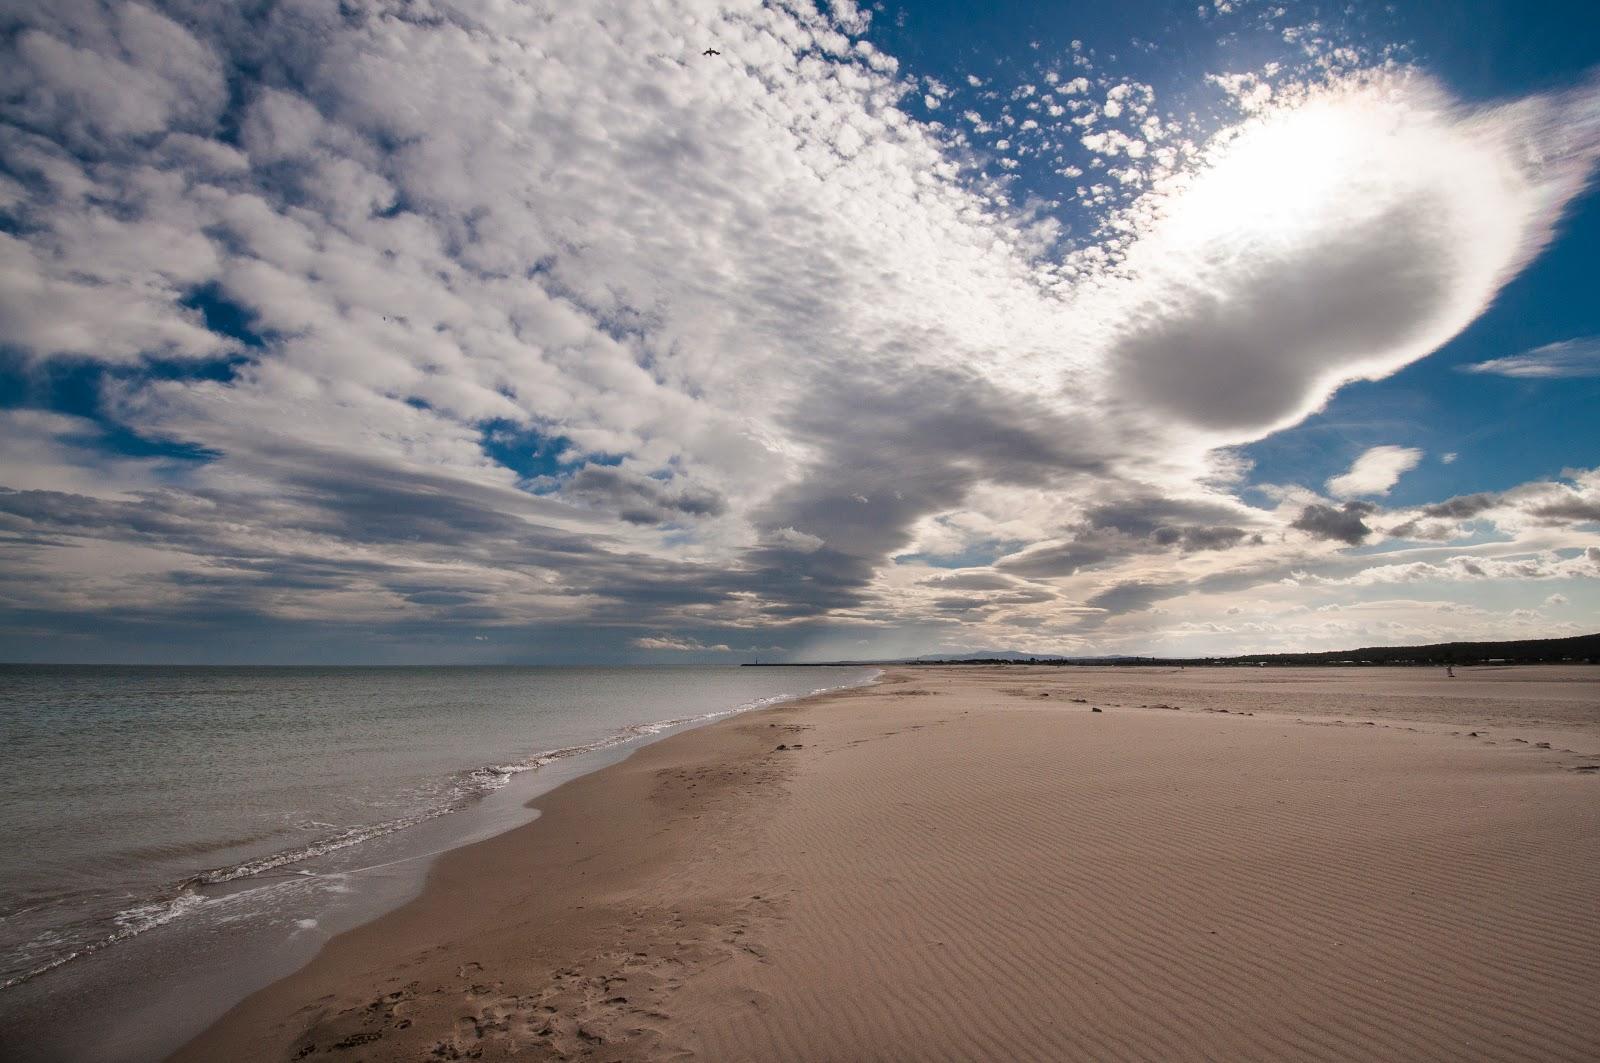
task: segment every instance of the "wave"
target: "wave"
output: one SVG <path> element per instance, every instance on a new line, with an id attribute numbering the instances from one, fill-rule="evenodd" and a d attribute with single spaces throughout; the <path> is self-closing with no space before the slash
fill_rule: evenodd
<path id="1" fill-rule="evenodd" d="M 100 939 L 84 944 L 0 983 L 0 991 L 25 983 L 51 970 L 199 910 L 211 900 L 201 890 L 205 887 L 259 877 L 275 871 L 302 876 L 312 874 L 294 867 L 303 862 L 379 838 L 461 810 L 510 782 L 516 776 L 568 758 L 594 753 L 672 730 L 824 693 L 872 684 L 883 674 L 877 669 L 857 682 L 816 688 L 805 693 L 778 695 L 755 699 L 723 710 L 626 726 L 589 743 L 543 750 L 513 763 L 482 765 L 455 774 L 434 804 L 408 815 L 377 823 L 342 829 L 305 844 L 249 860 L 200 871 L 177 882 L 168 896 L 123 909 L 110 918 L 115 929 Z"/>
<path id="2" fill-rule="evenodd" d="M 28 981 L 71 961 L 91 954 L 127 939 L 170 922 L 206 904 L 206 898 L 195 893 L 182 893 L 177 896 L 163 900 L 144 903 L 122 911 L 111 918 L 116 929 L 104 937 L 57 956 L 38 966 L 0 983 L 1 991 Z"/>

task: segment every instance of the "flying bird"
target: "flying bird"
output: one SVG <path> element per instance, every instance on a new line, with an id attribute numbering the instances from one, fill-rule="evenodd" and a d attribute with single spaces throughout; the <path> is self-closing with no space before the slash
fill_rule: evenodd
<path id="1" fill-rule="evenodd" d="M 720 56 L 721 52 L 712 48 L 708 48 L 702 52 L 702 56 Z"/>

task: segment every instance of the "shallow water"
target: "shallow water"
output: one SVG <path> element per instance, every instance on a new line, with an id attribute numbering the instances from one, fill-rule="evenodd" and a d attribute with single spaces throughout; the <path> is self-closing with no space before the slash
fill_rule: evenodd
<path id="1" fill-rule="evenodd" d="M 526 821 L 525 800 L 573 775 L 618 758 L 639 741 L 724 714 L 870 678 L 867 668 L 160 668 L 0 666 L 0 985 L 0 1030 L 39 1047 L 33 1058 L 139 1058 L 171 1048 L 173 1024 L 192 1026 L 264 980 L 302 963 L 326 937 L 414 893 L 429 854 Z M 53 1044 L 42 1016 L 92 1001 L 105 1029 Z"/>

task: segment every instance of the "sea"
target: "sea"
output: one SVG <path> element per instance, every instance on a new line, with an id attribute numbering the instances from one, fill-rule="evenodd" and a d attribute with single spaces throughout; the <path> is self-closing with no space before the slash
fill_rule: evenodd
<path id="1" fill-rule="evenodd" d="M 638 745 L 681 729 L 820 691 L 871 682 L 877 671 L 862 667 L 387 667 L 161 667 L 0 665 L 0 1054 L 7 1060 L 137 1061 L 164 1057 L 249 993 L 305 964 L 328 938 L 402 903 L 419 892 L 429 863 L 437 854 L 525 823 L 538 815 L 527 803 L 570 778 L 621 759 Z"/>

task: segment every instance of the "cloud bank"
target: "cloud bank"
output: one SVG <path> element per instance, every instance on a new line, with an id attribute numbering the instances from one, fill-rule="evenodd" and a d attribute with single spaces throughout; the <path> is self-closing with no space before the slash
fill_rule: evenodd
<path id="1" fill-rule="evenodd" d="M 1348 380 L 1378 378 L 1428 354 L 1471 322 L 1545 243 L 1590 174 L 1600 136 L 1593 87 L 1470 109 L 1418 71 L 1387 66 L 1239 90 L 1234 122 L 1209 136 L 1161 121 L 1149 87 L 1097 92 L 1084 74 L 1016 98 L 1039 109 L 1018 145 L 1074 121 L 1083 169 L 1114 155 L 1130 197 L 1106 197 L 1095 235 L 1077 240 L 975 164 L 967 135 L 911 114 L 928 87 L 861 37 L 868 16 L 840 8 L 593 2 L 542 8 L 446 4 L 65 5 L 12 16 L 0 70 L 0 348 L 41 395 L 70 380 L 82 408 L 6 410 L 0 471 L 1 597 L 13 646 L 100 626 L 130 640 L 219 627 L 358 631 L 450 645 L 489 629 L 524 633 L 528 653 L 553 653 L 549 632 L 583 630 L 584 645 L 720 652 L 737 629 L 777 630 L 791 649 L 957 638 L 1068 647 L 1150 634 L 1117 621 L 1182 596 L 1236 594 L 1325 562 L 1388 527 L 1373 504 L 1415 460 L 1402 448 L 1376 448 L 1319 497 L 1301 487 L 1268 508 L 1244 503 L 1226 449 L 1303 418 Z M 1593 479 L 1537 511 L 1495 509 L 1538 550 L 1573 548 Z M 1397 515 L 1428 543 L 1459 529 L 1450 513 Z"/>

